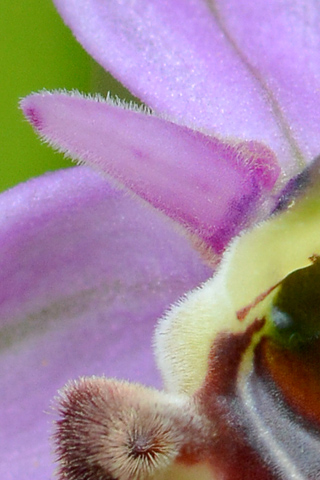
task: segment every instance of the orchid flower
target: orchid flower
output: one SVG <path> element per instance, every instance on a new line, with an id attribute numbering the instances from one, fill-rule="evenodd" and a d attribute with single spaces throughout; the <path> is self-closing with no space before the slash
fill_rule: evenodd
<path id="1" fill-rule="evenodd" d="M 74 92 L 41 92 L 25 98 L 20 105 L 39 136 L 61 151 L 100 172 L 102 177 L 83 166 L 34 179 L 1 195 L 1 221 L 2 421 L 1 478 L 25 480 L 49 478 L 53 470 L 50 449 L 55 449 L 58 478 L 70 480 L 188 479 L 318 479 L 320 474 L 319 441 L 319 339 L 318 298 L 320 245 L 317 230 L 320 221 L 319 162 L 315 160 L 320 150 L 318 104 L 320 100 L 320 9 L 317 2 L 273 0 L 267 3 L 238 0 L 154 0 L 54 0 L 60 14 L 89 53 L 153 110 L 142 109 L 108 98 L 86 97 Z M 57 416 L 52 443 L 47 439 L 51 431 L 50 400 L 60 390 L 54 403 Z M 164 388 L 152 358 L 152 343 Z"/>

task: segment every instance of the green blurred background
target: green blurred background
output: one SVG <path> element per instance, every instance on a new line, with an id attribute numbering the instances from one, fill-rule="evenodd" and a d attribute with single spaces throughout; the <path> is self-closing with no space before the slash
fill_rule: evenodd
<path id="1" fill-rule="evenodd" d="M 55 10 L 51 0 L 1 0 L 0 17 L 1 85 L 1 99 L 0 116 L 1 120 L 0 137 L 1 158 L 0 165 L 0 192 L 28 178 L 39 175 L 49 170 L 70 166 L 70 162 L 41 143 L 23 117 L 17 106 L 19 98 L 44 88 L 49 90 L 58 88 L 75 89 L 85 92 L 105 94 L 108 90 L 122 98 L 130 99 L 128 92 L 94 62 L 76 41 Z"/>

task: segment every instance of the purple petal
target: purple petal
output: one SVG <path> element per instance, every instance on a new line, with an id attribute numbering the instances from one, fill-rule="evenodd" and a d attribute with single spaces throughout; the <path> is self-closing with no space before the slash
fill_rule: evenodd
<path id="1" fill-rule="evenodd" d="M 73 157 L 78 158 L 108 174 L 180 224 L 203 243 L 216 252 L 221 253 L 230 240 L 252 221 L 270 212 L 270 204 L 262 205 L 269 197 L 280 170 L 272 152 L 256 141 L 232 145 L 156 117 L 118 107 L 106 102 L 63 94 L 35 94 L 23 100 L 22 107 L 26 116 L 41 136 L 52 144 Z"/>
<path id="2" fill-rule="evenodd" d="M 184 238 L 172 231 L 170 223 L 152 212 L 142 208 L 129 198 L 112 188 L 95 174 L 84 168 L 76 168 L 41 177 L 19 186 L 0 197 L 0 274 L 1 294 L 0 309 L 1 343 L 0 477 L 9 480 L 42 480 L 49 477 L 53 469 L 48 438 L 52 419 L 47 414 L 51 399 L 67 380 L 82 375 L 102 374 L 159 385 L 151 353 L 151 336 L 156 319 L 171 302 L 206 278 L 212 272 L 203 266 Z"/>
<path id="3" fill-rule="evenodd" d="M 158 112 L 165 112 L 184 125 L 205 129 L 219 134 L 247 140 L 251 139 L 267 143 L 279 156 L 283 164 L 290 167 L 300 154 L 287 127 L 287 122 L 275 107 L 273 93 L 267 90 L 261 78 L 256 76 L 240 52 L 227 35 L 214 10 L 202 0 L 156 0 L 152 2 L 144 0 L 134 0 L 129 3 L 122 0 L 105 1 L 97 0 L 54 0 L 58 10 L 79 41 L 97 61 L 123 83 L 136 95 Z M 256 47 L 256 40 L 250 23 L 238 7 L 241 13 L 239 17 L 248 39 Z M 269 49 L 270 36 L 266 35 L 264 42 Z M 260 23 L 256 22 L 253 28 L 260 28 Z"/>
<path id="4" fill-rule="evenodd" d="M 250 65 L 255 75 L 265 86 L 266 90 L 273 98 L 279 119 L 283 118 L 290 132 L 291 142 L 294 149 L 308 160 L 315 158 L 320 152 L 320 43 L 320 3 L 316 0 L 302 2 L 298 0 L 283 1 L 273 0 L 266 3 L 261 0 L 248 2 L 247 0 L 218 0 L 214 2 L 219 15 L 220 20 L 226 28 L 236 47 Z"/>

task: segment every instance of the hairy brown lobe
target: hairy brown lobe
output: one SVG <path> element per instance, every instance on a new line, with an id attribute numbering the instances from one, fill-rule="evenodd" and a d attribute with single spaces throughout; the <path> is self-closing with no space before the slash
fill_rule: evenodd
<path id="1" fill-rule="evenodd" d="M 157 474 L 162 472 L 177 458 L 192 461 L 193 457 L 199 457 L 204 450 L 206 430 L 191 401 L 184 398 L 174 400 L 168 395 L 125 382 L 119 382 L 102 378 L 92 377 L 81 379 L 66 386 L 58 402 L 58 409 L 61 419 L 57 421 L 57 428 L 54 436 L 57 458 L 59 463 L 58 476 L 61 480 L 146 480 L 150 478 L 157 478 Z"/>

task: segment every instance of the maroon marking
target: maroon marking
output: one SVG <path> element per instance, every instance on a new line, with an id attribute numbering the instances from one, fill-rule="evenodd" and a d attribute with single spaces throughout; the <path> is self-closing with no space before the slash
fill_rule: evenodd
<path id="1" fill-rule="evenodd" d="M 319 258 L 320 258 L 318 254 L 313 254 L 309 257 L 308 258 L 314 265 L 318 260 L 319 262 Z"/>
<path id="2" fill-rule="evenodd" d="M 283 403 L 283 408 L 290 409 L 299 418 L 303 418 L 305 424 L 309 424 L 313 428 L 320 429 L 320 378 L 319 374 L 320 352 L 320 341 L 319 339 L 310 344 L 305 348 L 294 350 L 287 349 L 267 338 L 263 338 L 255 351 L 255 360 L 254 364 L 257 375 L 265 381 L 273 383 L 273 388 Z"/>
<path id="3" fill-rule="evenodd" d="M 245 307 L 237 311 L 236 314 L 237 318 L 241 321 L 245 319 L 251 309 L 253 308 L 259 303 L 263 300 L 277 287 L 281 284 L 284 279 L 283 279 L 258 296 L 256 297 L 254 301 Z M 313 254 L 308 258 L 313 264 L 317 262 L 320 258 L 318 254 Z M 309 267 L 305 267 L 303 268 L 307 268 Z"/>
<path id="4" fill-rule="evenodd" d="M 245 331 L 237 334 L 229 333 L 223 333 L 219 335 L 213 344 L 209 356 L 208 372 L 206 376 L 204 384 L 199 393 L 203 400 L 207 395 L 211 399 L 213 392 L 215 395 L 231 396 L 236 394 L 236 383 L 238 372 L 242 357 L 252 340 L 253 335 L 259 331 L 265 324 L 265 319 L 256 319 Z"/>
<path id="5" fill-rule="evenodd" d="M 203 386 L 196 392 L 195 397 L 200 413 L 207 417 L 212 426 L 212 434 L 206 448 L 206 456 L 216 476 L 225 480 L 246 480 L 250 479 L 269 480 L 276 480 L 278 477 L 272 469 L 249 442 L 249 431 L 242 410 L 241 402 L 237 393 L 237 382 L 240 364 L 245 352 L 250 345 L 254 334 L 261 330 L 265 323 L 265 319 L 257 319 L 242 333 L 235 334 L 229 333 L 224 333 L 218 336 L 212 347 L 209 358 L 208 372 Z"/>
<path id="6" fill-rule="evenodd" d="M 27 107 L 24 111 L 24 112 L 26 116 L 34 127 L 38 130 L 40 131 L 41 130 L 43 126 L 43 122 L 40 116 L 37 111 L 34 107 Z"/>
<path id="7" fill-rule="evenodd" d="M 256 297 L 254 301 L 245 307 L 241 309 L 236 312 L 237 319 L 242 322 L 246 317 L 251 309 L 253 308 L 259 303 L 267 297 L 275 288 L 279 286 L 282 281 L 280 281 L 263 293 Z"/>

